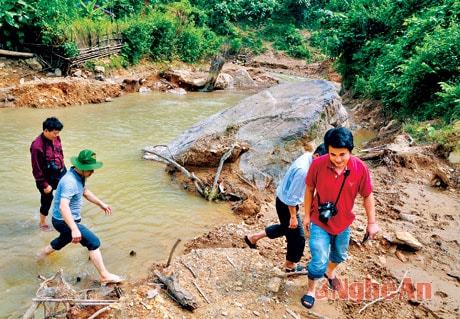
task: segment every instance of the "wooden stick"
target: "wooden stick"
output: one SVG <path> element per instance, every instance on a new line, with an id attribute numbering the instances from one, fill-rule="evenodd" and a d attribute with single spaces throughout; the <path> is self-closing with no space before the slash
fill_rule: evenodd
<path id="1" fill-rule="evenodd" d="M 407 270 L 404 275 L 397 290 L 392 292 L 385 297 L 378 298 L 367 304 L 359 310 L 359 314 L 371 305 L 380 301 L 383 301 L 389 297 L 393 296 L 399 293 L 405 278 L 407 276 L 408 270 Z"/>
<path id="2" fill-rule="evenodd" d="M 200 186 L 198 186 L 196 182 L 198 182 L 202 185 L 204 185 L 204 183 L 197 177 L 192 173 L 191 173 L 186 169 L 182 166 L 172 159 L 166 157 L 153 150 L 148 151 L 148 152 L 153 154 L 158 157 L 164 160 L 180 170 L 183 174 L 194 182 L 195 187 L 196 187 L 198 192 L 204 197 L 204 193 Z"/>
<path id="3" fill-rule="evenodd" d="M 227 259 L 230 264 L 235 268 L 236 267 L 234 263 L 230 258 L 229 256 L 226 256 Z"/>
<path id="4" fill-rule="evenodd" d="M 167 289 L 168 293 L 171 297 L 176 302 L 183 307 L 189 310 L 195 310 L 197 307 L 197 305 L 193 298 L 193 296 L 182 287 L 173 276 L 169 277 L 157 270 L 154 270 L 154 273 L 158 278 L 165 286 Z"/>
<path id="5" fill-rule="evenodd" d="M 286 312 L 290 314 L 293 318 L 297 319 L 301 319 L 301 317 L 299 316 L 290 309 L 288 308 L 284 309 L 286 310 Z"/>
<path id="6" fill-rule="evenodd" d="M 309 315 L 315 317 L 313 318 L 324 319 L 330 319 L 326 316 L 324 316 L 320 314 L 314 312 L 310 310 L 306 310 L 306 311 Z"/>
<path id="7" fill-rule="evenodd" d="M 181 261 L 181 262 L 192 274 L 194 278 L 198 278 L 197 277 L 192 268 L 187 263 L 182 260 Z"/>
<path id="8" fill-rule="evenodd" d="M 110 308 L 111 307 L 107 306 L 103 308 L 102 308 L 97 311 L 92 315 L 89 317 L 87 318 L 90 319 L 94 319 L 100 314 L 110 309 Z"/>
<path id="9" fill-rule="evenodd" d="M 172 259 L 172 256 L 174 251 L 181 240 L 182 239 L 178 238 L 173 246 L 169 255 L 168 262 L 167 260 L 166 268 L 169 267 L 171 259 Z"/>
<path id="10" fill-rule="evenodd" d="M 208 200 L 213 200 L 215 199 L 217 195 L 216 193 L 217 187 L 217 183 L 224 163 L 232 153 L 235 147 L 235 145 L 233 145 L 222 157 L 220 160 L 220 161 L 212 187 Z"/>
<path id="11" fill-rule="evenodd" d="M 251 186 L 252 189 L 256 188 L 255 187 L 253 184 L 244 177 L 239 174 L 236 174 L 239 178 L 250 186 Z"/>
<path id="12" fill-rule="evenodd" d="M 41 302 L 47 302 L 68 303 L 73 303 L 99 305 L 110 304 L 118 302 L 118 300 L 108 300 L 88 299 L 82 299 L 62 298 L 33 298 L 32 301 L 40 303 Z"/>
<path id="13" fill-rule="evenodd" d="M 211 303 L 204 293 L 195 281 L 193 281 L 193 283 L 197 289 L 203 297 L 207 302 L 209 304 Z"/>
<path id="14" fill-rule="evenodd" d="M 0 55 L 16 57 L 25 58 L 31 58 L 35 56 L 36 55 L 32 53 L 20 52 L 16 51 L 2 50 L 0 48 Z"/>
<path id="15" fill-rule="evenodd" d="M 33 319 L 35 316 L 35 312 L 40 304 L 40 302 L 33 302 L 32 304 L 26 312 L 24 313 L 23 318 L 24 319 Z"/>

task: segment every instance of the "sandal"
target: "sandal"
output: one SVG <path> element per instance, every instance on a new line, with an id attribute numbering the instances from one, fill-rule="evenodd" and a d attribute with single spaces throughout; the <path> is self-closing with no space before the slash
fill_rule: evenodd
<path id="1" fill-rule="evenodd" d="M 312 296 L 308 295 L 304 295 L 301 299 L 301 302 L 303 306 L 309 309 L 312 308 L 315 302 L 315 298 Z"/>
<path id="2" fill-rule="evenodd" d="M 255 249 L 257 248 L 256 244 L 251 243 L 247 235 L 243 237 L 245 238 L 244 239 L 246 243 L 251 249 Z"/>
<path id="3" fill-rule="evenodd" d="M 292 269 L 285 268 L 284 270 L 285 272 L 286 273 L 290 275 L 305 275 L 308 273 L 307 268 L 306 266 L 296 265 L 297 266 Z"/>
<path id="4" fill-rule="evenodd" d="M 337 291 L 341 288 L 341 283 L 339 279 L 335 276 L 335 277 L 330 279 L 325 273 L 324 276 L 328 281 L 330 290 L 331 289 Z"/>

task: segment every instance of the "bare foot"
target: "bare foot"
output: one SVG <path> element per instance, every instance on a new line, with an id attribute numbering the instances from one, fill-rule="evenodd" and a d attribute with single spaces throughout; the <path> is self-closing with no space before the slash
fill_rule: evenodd
<path id="1" fill-rule="evenodd" d="M 40 225 L 40 230 L 47 232 L 52 231 L 52 228 L 46 224 L 42 225 Z"/>
<path id="2" fill-rule="evenodd" d="M 37 254 L 36 256 L 40 258 L 44 258 L 48 256 L 54 252 L 55 252 L 55 248 L 54 250 L 51 246 L 47 246 L 44 250 Z"/>
<path id="3" fill-rule="evenodd" d="M 120 276 L 113 274 L 109 274 L 109 275 L 103 278 L 101 278 L 100 282 L 103 284 L 112 284 L 121 283 L 124 281 L 126 281 L 126 277 L 122 276 Z"/>

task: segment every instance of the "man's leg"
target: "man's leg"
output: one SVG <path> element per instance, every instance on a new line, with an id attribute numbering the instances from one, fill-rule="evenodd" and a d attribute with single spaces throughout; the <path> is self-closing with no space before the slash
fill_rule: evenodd
<path id="1" fill-rule="evenodd" d="M 98 248 L 94 250 L 89 250 L 89 252 L 90 258 L 92 262 L 97 270 L 100 276 L 100 281 L 103 283 L 118 283 L 122 281 L 122 280 L 123 279 L 116 275 L 109 272 L 106 268 L 103 261 L 102 255 L 99 248 Z"/>
<path id="2" fill-rule="evenodd" d="M 335 270 L 339 264 L 343 262 L 347 259 L 348 255 L 349 242 L 350 238 L 350 226 L 341 233 L 335 236 L 334 237 L 331 242 L 330 257 L 329 262 L 327 268 L 325 272 L 325 277 L 328 279 L 330 287 L 334 290 L 339 290 L 341 286 L 341 281 L 335 276 Z"/>
<path id="3" fill-rule="evenodd" d="M 267 236 L 266 231 L 264 230 L 254 234 L 250 234 L 246 236 L 247 240 L 253 245 L 256 245 L 257 241 Z"/>
<path id="4" fill-rule="evenodd" d="M 301 259 L 303 255 L 306 239 L 305 233 L 303 227 L 302 222 L 298 213 L 296 215 L 298 226 L 296 229 L 287 229 L 286 234 L 287 246 L 286 259 L 284 265 L 284 269 L 293 269 L 297 267 L 297 264 Z"/>
<path id="5" fill-rule="evenodd" d="M 47 246 L 44 250 L 39 253 L 38 253 L 37 257 L 42 258 L 49 256 L 51 254 L 56 251 L 56 250 L 51 247 L 52 246 Z"/>
<path id="6" fill-rule="evenodd" d="M 39 221 L 39 225 L 42 230 L 51 230 L 51 228 L 47 225 L 46 220 L 46 218 L 48 215 L 54 196 L 52 192 L 47 194 L 45 194 L 43 190 L 40 189 L 41 198 L 40 201 L 41 206 L 40 207 Z"/>
<path id="7" fill-rule="evenodd" d="M 310 230 L 309 246 L 312 257 L 308 265 L 308 287 L 306 293 L 301 299 L 302 305 L 308 308 L 312 307 L 315 301 L 316 287 L 317 281 L 323 277 L 328 265 L 329 259 L 329 249 L 331 237 L 328 233 L 313 223 L 311 223 Z"/>

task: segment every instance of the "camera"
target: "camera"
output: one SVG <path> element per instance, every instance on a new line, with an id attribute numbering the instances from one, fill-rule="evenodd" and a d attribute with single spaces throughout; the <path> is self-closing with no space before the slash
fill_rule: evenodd
<path id="1" fill-rule="evenodd" d="M 330 218 L 338 213 L 338 211 L 334 203 L 330 202 L 327 202 L 318 206 L 319 215 L 319 219 L 322 223 L 327 224 Z"/>
<path id="2" fill-rule="evenodd" d="M 51 173 L 60 173 L 61 170 L 58 167 L 55 161 L 51 161 L 47 162 L 47 170 Z"/>

